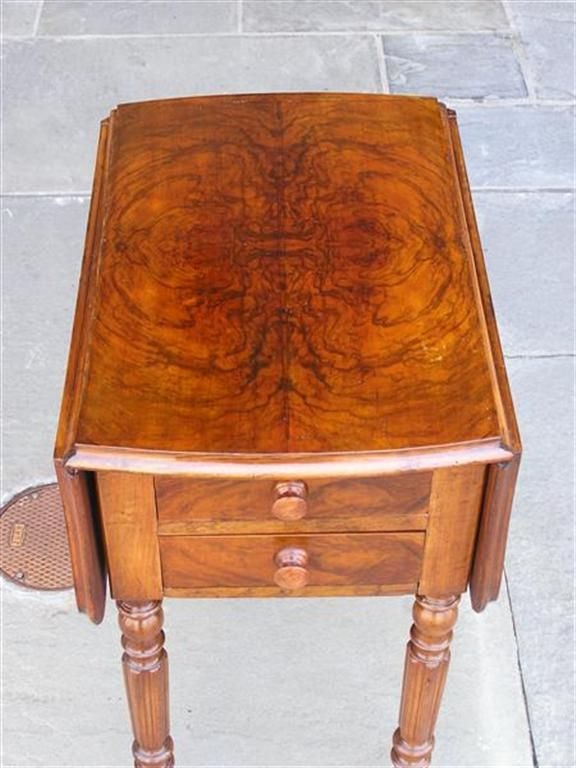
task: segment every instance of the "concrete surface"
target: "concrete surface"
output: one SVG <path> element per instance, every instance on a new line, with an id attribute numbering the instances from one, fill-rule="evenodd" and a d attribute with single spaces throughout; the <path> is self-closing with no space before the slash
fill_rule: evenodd
<path id="1" fill-rule="evenodd" d="M 574 230 L 576 225 L 573 193 L 561 192 L 500 192 L 483 193 L 476 191 L 475 206 L 478 224 L 481 231 L 485 257 L 490 271 L 492 295 L 497 307 L 501 339 L 506 350 L 515 355 L 542 356 L 575 354 L 575 343 L 573 324 L 574 307 L 566 296 L 574 278 Z"/>
<path id="2" fill-rule="evenodd" d="M 33 35 L 41 6 L 41 0 L 20 1 L 18 0 L 5 0 L 2 4 L 2 31 L 3 35 L 25 35 Z"/>
<path id="3" fill-rule="evenodd" d="M 531 1 L 527 2 L 514 2 L 509 4 L 512 20 L 519 32 L 523 42 L 522 50 L 524 54 L 533 79 L 535 93 L 539 98 L 562 99 L 575 98 L 574 75 L 575 38 L 574 33 L 574 4 L 570 2 Z"/>
<path id="4" fill-rule="evenodd" d="M 59 0 L 59 2 L 47 2 L 39 20 L 38 35 L 120 35 L 124 33 L 132 35 L 170 35 L 234 32 L 238 29 L 239 5 L 235 0 L 221 0 L 217 3 L 203 0 L 192 3 L 182 0 L 168 3 L 116 1 L 103 13 L 100 3 L 79 0 Z"/>
<path id="5" fill-rule="evenodd" d="M 516 398 L 525 451 L 520 476 L 515 513 L 512 520 L 507 561 L 508 582 L 533 739 L 540 766 L 575 766 L 573 734 L 576 721 L 574 686 L 574 528 L 572 524 L 574 505 L 574 371 L 573 357 L 552 355 L 539 357 L 522 357 L 508 360 L 509 371 Z"/>
<path id="6" fill-rule="evenodd" d="M 243 28 L 248 32 L 316 32 L 339 31 L 345 32 L 388 31 L 414 31 L 419 30 L 442 31 L 482 31 L 508 28 L 507 18 L 502 4 L 494 0 L 456 0 L 452 2 L 429 2 L 425 0 L 367 0 L 359 2 L 352 0 L 313 0 L 309 2 L 297 0 L 243 0 Z"/>
<path id="7" fill-rule="evenodd" d="M 3 497 L 53 477 L 50 458 L 80 263 L 98 122 L 118 101 L 200 93 L 284 90 L 426 91 L 447 100 L 458 112 L 496 306 L 525 447 L 507 562 L 508 590 L 479 617 L 464 605 L 455 640 L 453 662 L 437 733 L 436 766 L 574 766 L 573 577 L 574 251 L 574 68 L 574 2 L 543 2 L 354 0 L 178 2 L 11 2 L 2 2 L 4 35 L 3 284 L 5 343 L 3 366 Z M 388 764 L 389 738 L 395 724 L 410 600 L 342 599 L 295 601 L 167 601 L 167 634 L 173 669 L 173 726 L 179 766 L 371 766 Z M 76 614 L 71 593 L 29 593 L 3 582 L 3 766 L 128 766 L 130 736 L 121 682 L 117 631 L 112 604 L 101 629 Z"/>
<path id="8" fill-rule="evenodd" d="M 171 685 L 173 731 L 179 766 L 387 766 L 390 738 L 396 719 L 411 598 L 315 600 L 232 600 L 166 601 L 167 644 L 174 673 Z M 11 587 L 5 590 L 6 636 L 20 639 L 6 644 L 5 684 L 12 698 L 4 716 L 5 766 L 128 766 L 128 729 L 118 661 L 118 634 L 112 605 L 102 626 L 96 629 L 76 614 L 71 595 L 53 596 L 23 595 Z M 505 600 L 484 616 L 476 616 L 466 604 L 461 612 L 451 671 L 437 733 L 436 766 L 529 766 L 530 752 L 511 618 Z"/>

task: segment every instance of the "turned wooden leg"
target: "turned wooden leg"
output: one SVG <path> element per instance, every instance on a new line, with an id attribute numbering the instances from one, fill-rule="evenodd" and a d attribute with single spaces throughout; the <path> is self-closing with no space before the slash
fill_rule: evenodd
<path id="1" fill-rule="evenodd" d="M 417 596 L 413 610 L 414 623 L 411 629 L 406 657 L 399 725 L 393 737 L 392 762 L 396 768 L 407 766 L 429 766 L 434 743 L 434 731 L 446 677 L 450 656 L 449 646 L 453 635 L 452 630 L 457 619 L 459 596 L 454 596 L 443 600 Z"/>
<path id="2" fill-rule="evenodd" d="M 164 647 L 163 614 L 161 601 L 135 602 L 118 601 L 120 625 L 124 650 L 122 661 L 134 737 L 133 750 L 135 768 L 171 768 L 174 764 L 173 743 L 169 734 L 168 659 Z"/>

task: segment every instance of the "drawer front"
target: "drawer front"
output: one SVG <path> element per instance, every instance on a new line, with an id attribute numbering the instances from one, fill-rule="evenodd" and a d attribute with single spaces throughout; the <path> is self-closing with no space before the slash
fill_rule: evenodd
<path id="1" fill-rule="evenodd" d="M 382 534 L 327 534 L 291 536 L 248 535 L 238 536 L 159 536 L 164 593 L 170 595 L 222 596 L 249 595 L 389 594 L 414 592 L 420 575 L 425 534 L 420 531 Z"/>
<path id="2" fill-rule="evenodd" d="M 216 479 L 197 479 L 156 476 L 155 483 L 160 534 L 230 533 L 265 533 L 331 531 L 379 531 L 422 530 L 426 529 L 431 480 L 430 473 L 414 473 L 392 477 L 325 479 L 314 479 L 306 482 L 276 483 L 272 480 Z"/>

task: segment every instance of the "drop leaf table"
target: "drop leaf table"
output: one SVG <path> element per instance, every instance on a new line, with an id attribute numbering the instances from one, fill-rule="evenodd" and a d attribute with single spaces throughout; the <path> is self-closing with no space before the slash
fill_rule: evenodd
<path id="1" fill-rule="evenodd" d="M 393 738 L 392 761 L 395 766 L 429 766 L 460 595 L 468 589 L 477 612 L 498 595 L 520 446 L 468 185 L 455 114 L 433 98 L 353 94 L 294 93 L 184 98 L 120 105 L 102 123 L 84 258 L 55 454 L 56 467 L 65 509 L 78 606 L 96 623 L 103 618 L 107 580 L 119 610 L 125 681 L 133 726 L 135 766 L 154 768 L 174 765 L 168 710 L 168 668 L 163 631 L 163 597 L 284 597 L 415 594 L 413 622 L 407 649 L 399 723 Z"/>

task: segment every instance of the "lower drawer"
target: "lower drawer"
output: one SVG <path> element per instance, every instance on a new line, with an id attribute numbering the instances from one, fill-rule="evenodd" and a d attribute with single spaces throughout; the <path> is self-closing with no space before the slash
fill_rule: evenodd
<path id="1" fill-rule="evenodd" d="M 419 532 L 301 535 L 296 536 L 256 535 L 224 536 L 160 536 L 159 541 L 164 592 L 168 595 L 220 596 L 262 595 L 393 594 L 414 592 L 420 575 L 425 533 Z"/>

